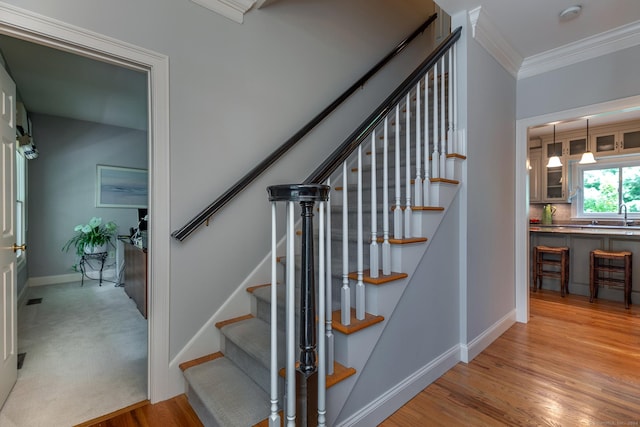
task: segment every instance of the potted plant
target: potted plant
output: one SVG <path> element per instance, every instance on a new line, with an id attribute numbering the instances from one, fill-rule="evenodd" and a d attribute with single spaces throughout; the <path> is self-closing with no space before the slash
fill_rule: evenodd
<path id="1" fill-rule="evenodd" d="M 81 256 L 85 253 L 94 253 L 107 252 L 107 246 L 115 235 L 118 226 L 112 221 L 103 224 L 101 217 L 92 217 L 88 224 L 82 224 L 78 225 L 74 228 L 75 234 L 72 238 L 67 241 L 63 247 L 63 251 L 67 251 L 74 246 L 77 256 Z"/>

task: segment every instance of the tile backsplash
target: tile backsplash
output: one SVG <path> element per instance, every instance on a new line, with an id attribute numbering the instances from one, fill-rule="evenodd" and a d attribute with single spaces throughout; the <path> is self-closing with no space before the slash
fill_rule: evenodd
<path id="1" fill-rule="evenodd" d="M 565 203 L 557 203 L 551 205 L 556 208 L 556 212 L 553 216 L 553 222 L 567 222 L 571 221 L 571 204 Z M 545 204 L 530 204 L 530 219 L 542 219 L 542 211 Z"/>

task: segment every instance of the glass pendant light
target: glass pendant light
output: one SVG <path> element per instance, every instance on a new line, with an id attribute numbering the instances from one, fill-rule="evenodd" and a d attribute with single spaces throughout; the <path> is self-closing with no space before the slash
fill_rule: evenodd
<path id="1" fill-rule="evenodd" d="M 556 137 L 555 139 L 556 126 L 554 125 L 553 139 L 554 149 L 554 156 L 550 157 L 548 162 L 547 167 L 558 167 L 562 166 L 562 164 L 559 157 L 556 153 Z"/>
<path id="2" fill-rule="evenodd" d="M 587 118 L 587 134 L 586 138 L 587 146 L 587 151 L 583 154 L 581 159 L 578 164 L 591 164 L 596 163 L 596 161 L 593 154 L 589 149 L 589 121 Z"/>

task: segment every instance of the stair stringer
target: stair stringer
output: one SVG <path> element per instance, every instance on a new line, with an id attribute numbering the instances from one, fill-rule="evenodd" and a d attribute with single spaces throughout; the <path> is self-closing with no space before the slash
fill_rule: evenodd
<path id="1" fill-rule="evenodd" d="M 337 418 L 364 369 L 366 364 L 385 328 L 414 273 L 428 249 L 430 245 L 430 241 L 423 243 L 400 245 L 392 245 L 392 258 L 396 259 L 398 270 L 394 270 L 409 274 L 407 278 L 382 285 L 366 284 L 367 312 L 383 316 L 386 320 L 369 328 L 350 335 L 342 334 L 334 328 L 336 359 L 356 369 L 356 373 L 346 380 L 327 391 L 327 409 L 328 425 L 334 425 Z M 449 214 L 448 208 L 459 192 L 459 185 L 453 186 L 449 184 L 443 193 L 450 194 L 442 201 L 448 201 L 447 206 L 440 204 L 446 211 L 436 214 L 426 211 L 415 211 L 413 215 L 423 216 L 422 227 L 425 236 L 433 236 L 437 231 L 444 217 Z"/>

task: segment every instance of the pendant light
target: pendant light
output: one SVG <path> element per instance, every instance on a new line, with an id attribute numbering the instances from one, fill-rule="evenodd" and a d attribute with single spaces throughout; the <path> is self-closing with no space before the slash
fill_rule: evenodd
<path id="1" fill-rule="evenodd" d="M 556 131 L 556 127 L 554 124 L 553 133 L 554 154 L 551 158 L 550 156 L 547 166 L 548 167 L 558 167 L 562 166 L 562 164 L 559 157 L 556 153 L 556 134 L 555 136 Z"/>
<path id="2" fill-rule="evenodd" d="M 589 121 L 587 118 L 587 126 L 586 145 L 587 151 L 583 154 L 581 159 L 578 164 L 591 164 L 596 163 L 596 161 L 593 154 L 589 149 Z"/>

